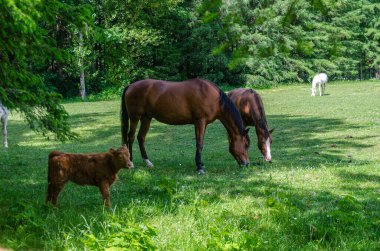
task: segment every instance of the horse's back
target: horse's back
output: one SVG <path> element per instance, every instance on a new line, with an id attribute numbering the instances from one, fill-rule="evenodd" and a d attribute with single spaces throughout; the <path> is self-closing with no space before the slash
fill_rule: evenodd
<path id="1" fill-rule="evenodd" d="M 208 81 L 201 79 L 192 79 L 181 82 L 173 82 L 151 79 L 146 79 L 131 84 L 125 94 L 127 109 L 129 113 L 134 113 L 138 116 L 145 115 L 152 118 L 153 117 L 162 122 L 169 124 L 188 124 L 201 117 L 205 117 L 207 121 L 216 119 L 212 113 L 216 113 L 219 97 L 219 89 L 215 87 Z"/>
<path id="2" fill-rule="evenodd" d="M 255 123 L 254 118 L 254 114 L 258 114 L 263 108 L 262 106 L 262 102 L 259 94 L 255 91 L 251 89 L 245 88 L 238 88 L 233 90 L 228 93 L 229 98 L 234 102 L 241 115 L 244 122 L 245 126 L 253 126 Z"/>
<path id="3" fill-rule="evenodd" d="M 313 84 L 324 83 L 326 83 L 328 81 L 328 77 L 327 74 L 323 73 L 322 73 L 315 75 L 313 79 Z"/>

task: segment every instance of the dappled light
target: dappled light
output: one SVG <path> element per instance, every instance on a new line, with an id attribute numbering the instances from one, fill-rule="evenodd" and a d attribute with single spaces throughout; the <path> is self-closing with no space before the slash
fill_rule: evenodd
<path id="1" fill-rule="evenodd" d="M 90 230 L 97 236 L 107 230 L 111 240 L 127 229 L 120 228 L 119 221 L 124 222 L 145 240 L 163 249 L 172 249 L 179 246 L 194 245 L 201 249 L 223 243 L 227 239 L 244 249 L 252 245 L 273 247 L 284 244 L 296 249 L 294 241 L 321 248 L 335 248 L 338 241 L 343 240 L 354 250 L 363 239 L 369 249 L 375 249 L 378 238 L 379 186 L 379 156 L 375 153 L 379 149 L 378 138 L 379 124 L 377 118 L 361 119 L 374 111 L 350 104 L 350 99 L 336 93 L 339 89 L 350 90 L 363 97 L 363 92 L 352 83 L 330 85 L 329 90 L 339 100 L 331 100 L 326 96 L 326 103 L 344 104 L 348 113 L 359 115 L 347 116 L 336 105 L 330 104 L 321 112 L 309 112 L 310 104 L 321 106 L 305 94 L 303 86 L 287 87 L 280 92 L 260 91 L 267 106 L 267 119 L 270 127 L 274 127 L 272 151 L 273 163 L 265 163 L 255 143 L 248 149 L 252 165 L 240 168 L 228 151 L 228 136 L 222 124 L 217 121 L 209 125 L 206 130 L 203 154 L 206 173 L 200 177 L 195 171 L 194 156 L 195 144 L 194 129 L 192 125 L 172 126 L 153 120 L 146 141 L 146 146 L 155 164 L 154 168 L 146 168 L 144 162 L 138 154 L 134 158 L 135 169 L 120 171 L 119 178 L 110 189 L 112 209 L 105 212 L 99 203 L 100 197 L 98 188 L 79 186 L 68 183 L 62 191 L 58 210 L 44 205 L 47 186 L 47 156 L 52 149 L 76 153 L 104 152 L 121 144 L 119 110 L 119 101 L 92 102 L 85 106 L 74 102 L 65 104 L 69 112 L 73 131 L 80 135 L 79 140 L 62 144 L 33 134 L 14 112 L 9 119 L 9 149 L 0 149 L 1 215 L 0 225 L 7 227 L 0 241 L 6 245 L 23 237 L 22 233 L 10 236 L 8 231 L 14 231 L 22 227 L 39 235 L 37 243 L 27 238 L 23 245 L 39 249 L 46 240 L 53 246 L 59 246 L 60 235 L 68 236 L 77 245 L 94 246 L 94 242 L 85 233 Z M 292 99 L 281 101 L 287 110 L 275 106 L 279 95 L 283 97 L 292 96 Z M 368 94 L 366 103 L 380 101 Z M 256 134 L 251 130 L 251 141 L 256 142 Z M 372 82 L 361 83 L 372 89 Z M 138 147 L 136 143 L 133 150 L 138 153 Z M 174 233 L 179 234 L 179 238 L 173 239 Z M 185 241 L 181 236 L 187 236 Z"/>

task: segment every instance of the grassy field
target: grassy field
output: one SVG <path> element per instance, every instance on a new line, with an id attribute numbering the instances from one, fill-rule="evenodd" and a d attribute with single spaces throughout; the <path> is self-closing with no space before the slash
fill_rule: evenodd
<path id="1" fill-rule="evenodd" d="M 148 154 L 155 166 L 152 170 L 145 168 L 135 143 L 135 170 L 121 170 L 118 180 L 111 189 L 112 210 L 107 210 L 102 205 L 100 194 L 96 187 L 80 187 L 69 182 L 61 193 L 58 210 L 44 204 L 47 185 L 47 157 L 49 152 L 54 149 L 78 153 L 103 152 L 120 144 L 119 101 L 65 103 L 65 107 L 71 115 L 72 128 L 81 136 L 81 141 L 62 144 L 45 140 L 31 132 L 17 114 L 11 113 L 9 124 L 9 150 L 0 148 L 0 246 L 18 250 L 187 250 L 380 250 L 380 82 L 337 82 L 328 84 L 326 97 L 310 97 L 310 85 L 291 86 L 259 91 L 263 98 L 270 127 L 275 127 L 272 149 L 273 164 L 269 164 L 262 161 L 255 143 L 250 148 L 251 167 L 239 168 L 228 150 L 227 133 L 219 121 L 207 127 L 203 157 L 206 174 L 198 177 L 194 161 L 195 149 L 194 130 L 192 126 L 169 126 L 153 121 L 146 143 Z M 251 128 L 251 141 L 255 142 L 256 136 Z"/>

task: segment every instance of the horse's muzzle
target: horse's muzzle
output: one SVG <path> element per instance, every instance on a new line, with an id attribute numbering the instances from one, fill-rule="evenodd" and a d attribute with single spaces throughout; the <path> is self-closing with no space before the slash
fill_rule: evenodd
<path id="1" fill-rule="evenodd" d="M 272 159 L 270 158 L 263 157 L 266 162 L 272 163 Z"/>
<path id="2" fill-rule="evenodd" d="M 245 166 L 245 167 L 249 166 L 250 162 L 248 161 L 242 161 L 238 164 L 241 166 Z"/>

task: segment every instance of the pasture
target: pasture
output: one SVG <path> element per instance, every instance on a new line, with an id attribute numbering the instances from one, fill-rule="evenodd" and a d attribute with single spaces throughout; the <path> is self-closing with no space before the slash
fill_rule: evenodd
<path id="1" fill-rule="evenodd" d="M 81 102 L 68 102 L 63 104 L 71 116 L 71 123 L 74 131 L 80 134 L 80 141 L 62 144 L 55 141 L 47 141 L 31 132 L 16 112 L 11 113 L 8 126 L 9 149 L 0 148 L 0 246 L 17 250 L 105 250 L 204 250 L 380 250 L 380 82 L 336 82 L 327 84 L 325 97 L 311 97 L 310 85 L 288 86 L 259 91 L 263 99 L 269 126 L 274 128 L 272 150 L 273 164 L 264 163 L 259 155 L 253 127 L 250 132 L 251 144 L 249 154 L 252 165 L 248 167 L 239 167 L 228 151 L 227 133 L 219 121 L 207 126 L 203 152 L 205 175 L 197 175 L 194 159 L 195 153 L 195 139 L 193 126 L 169 126 L 153 121 L 146 142 L 146 149 L 155 167 L 151 169 L 145 168 L 135 141 L 134 148 L 134 170 L 120 170 L 119 179 L 111 188 L 112 209 L 108 210 L 102 206 L 100 194 L 96 187 L 80 187 L 69 182 L 60 194 L 59 209 L 44 205 L 47 183 L 47 157 L 50 151 L 55 149 L 75 153 L 105 152 L 111 147 L 118 147 L 121 141 L 120 130 L 120 99 L 113 101 Z"/>

